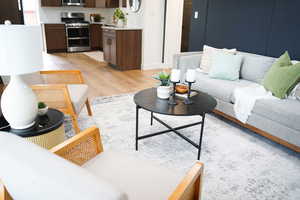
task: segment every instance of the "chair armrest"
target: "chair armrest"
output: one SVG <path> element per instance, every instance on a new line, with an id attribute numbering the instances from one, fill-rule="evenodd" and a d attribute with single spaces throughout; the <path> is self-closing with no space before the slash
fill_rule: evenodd
<path id="1" fill-rule="evenodd" d="M 49 71 L 40 71 L 40 73 L 42 76 L 46 84 L 85 84 L 81 71 L 77 70 L 51 70 Z"/>
<path id="2" fill-rule="evenodd" d="M 0 180 L 0 200 L 13 200 L 2 183 Z"/>
<path id="3" fill-rule="evenodd" d="M 38 98 L 38 101 L 45 102 L 49 107 L 57 109 L 67 114 L 74 114 L 74 110 L 67 85 L 63 84 L 50 84 L 46 85 L 31 85 L 32 90 L 34 91 Z"/>
<path id="4" fill-rule="evenodd" d="M 200 200 L 201 194 L 202 181 L 203 173 L 203 164 L 199 162 L 197 162 L 190 170 L 169 198 L 168 200 Z"/>
<path id="5" fill-rule="evenodd" d="M 50 150 L 51 152 L 56 154 L 78 165 L 83 165 L 83 164 L 102 152 L 103 152 L 103 146 L 100 137 L 100 132 L 98 128 L 94 127 L 92 127 L 78 134 L 59 145 L 58 145 Z"/>

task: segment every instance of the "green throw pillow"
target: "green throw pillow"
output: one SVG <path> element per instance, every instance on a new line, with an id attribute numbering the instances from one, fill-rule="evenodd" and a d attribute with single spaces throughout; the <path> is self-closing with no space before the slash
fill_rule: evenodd
<path id="1" fill-rule="evenodd" d="M 272 92 L 274 96 L 275 96 L 282 99 L 286 97 L 292 90 L 300 80 L 300 63 L 293 65 L 291 62 L 290 56 L 289 56 L 288 52 L 285 52 L 272 66 L 265 76 L 262 84 L 265 88 L 267 90 Z"/>

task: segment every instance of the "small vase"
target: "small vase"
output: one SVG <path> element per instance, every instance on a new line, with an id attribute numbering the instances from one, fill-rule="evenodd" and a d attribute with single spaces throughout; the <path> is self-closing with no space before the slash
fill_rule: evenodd
<path id="1" fill-rule="evenodd" d="M 124 21 L 120 20 L 117 20 L 117 27 L 122 27 L 120 28 L 124 27 Z"/>
<path id="2" fill-rule="evenodd" d="M 157 89 L 157 97 L 161 99 L 168 99 L 170 96 L 171 91 L 171 87 L 169 86 L 159 86 Z"/>

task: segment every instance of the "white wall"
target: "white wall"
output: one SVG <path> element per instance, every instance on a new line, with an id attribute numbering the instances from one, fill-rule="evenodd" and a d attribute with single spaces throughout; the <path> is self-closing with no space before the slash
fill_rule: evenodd
<path id="1" fill-rule="evenodd" d="M 169 0 L 168 2 L 167 13 L 166 34 L 166 40 L 165 57 L 165 61 L 166 65 L 170 65 L 172 66 L 173 59 L 173 55 L 181 52 L 181 42 L 182 30 L 183 14 L 183 10 L 184 0 Z"/>
<path id="2" fill-rule="evenodd" d="M 164 18 L 164 8 L 165 0 L 142 0 L 142 4 L 141 9 L 138 13 L 133 13 L 128 9 L 122 9 L 126 12 L 128 12 L 128 26 L 138 26 L 143 28 L 143 69 L 163 68 L 172 66 L 173 55 L 180 52 L 181 40 L 182 19 L 183 11 L 183 0 L 168 0 L 168 6 L 166 32 L 165 63 L 162 63 L 163 32 Z"/>

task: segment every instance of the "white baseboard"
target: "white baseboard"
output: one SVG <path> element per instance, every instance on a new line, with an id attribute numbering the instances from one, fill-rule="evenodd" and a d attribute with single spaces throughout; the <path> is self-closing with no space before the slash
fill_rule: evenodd
<path id="1" fill-rule="evenodd" d="M 152 64 L 142 65 L 142 70 L 146 70 L 161 69 L 168 69 L 172 68 L 172 65 L 170 64 L 162 63 L 158 63 L 156 64 Z"/>

